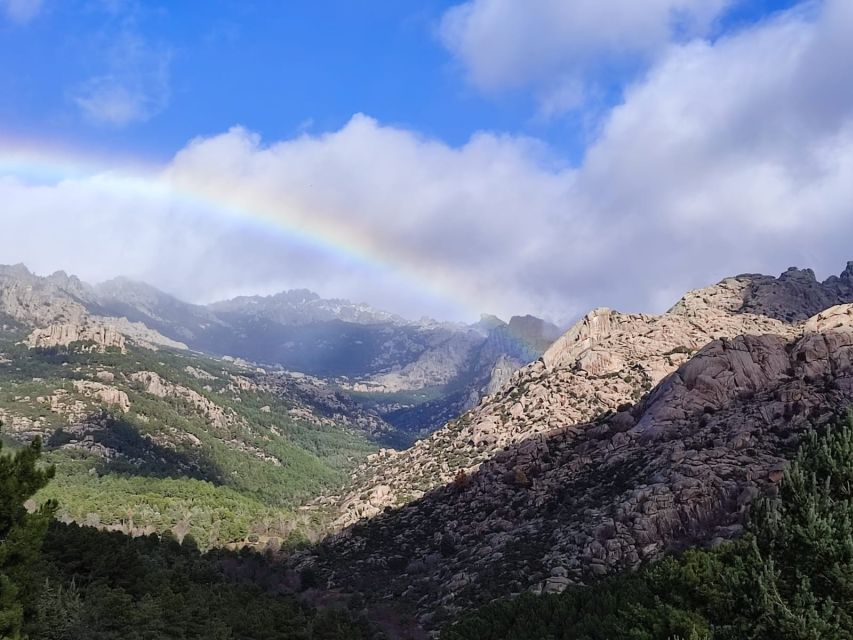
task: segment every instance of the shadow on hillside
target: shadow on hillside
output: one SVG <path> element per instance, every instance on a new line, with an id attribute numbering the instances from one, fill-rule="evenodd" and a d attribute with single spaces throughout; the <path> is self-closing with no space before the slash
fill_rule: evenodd
<path id="1" fill-rule="evenodd" d="M 833 276 L 823 283 L 817 281 L 812 270 L 791 268 L 777 278 L 772 278 L 758 274 L 744 274 L 736 276 L 737 280 L 748 282 L 742 294 L 742 305 L 735 313 L 753 313 L 789 323 L 801 322 L 832 306 L 853 300 L 853 295 L 848 291 L 837 276 Z"/>
<path id="2" fill-rule="evenodd" d="M 46 443 L 47 449 L 57 449 L 65 447 L 88 450 L 102 458 L 95 469 L 101 475 L 106 474 L 168 478 L 190 478 L 223 484 L 221 475 L 210 462 L 188 452 L 160 444 L 140 432 L 136 426 L 122 418 L 105 412 L 97 412 L 90 415 L 72 430 L 60 429 L 53 433 Z"/>
<path id="3" fill-rule="evenodd" d="M 427 625 L 441 624 L 447 602 L 471 608 L 513 594 L 551 578 L 547 560 L 558 539 L 565 555 L 558 563 L 570 568 L 574 580 L 590 581 L 609 571 L 631 569 L 665 551 L 708 543 L 714 531 L 737 530 L 743 520 L 743 491 L 757 468 L 769 468 L 791 455 L 803 430 L 827 412 L 821 408 L 848 406 L 849 394 L 814 383 L 812 409 L 793 402 L 764 426 L 754 419 L 754 444 L 746 449 L 732 443 L 742 420 L 773 401 L 776 385 L 747 396 L 732 397 L 715 408 L 708 407 L 657 432 L 653 440 L 626 433 L 627 427 L 609 412 L 588 423 L 558 428 L 505 448 L 484 463 L 477 472 L 435 489 L 416 501 L 357 523 L 323 541 L 313 551 L 318 570 L 331 578 L 334 585 L 379 599 L 392 598 L 434 612 Z M 642 504 L 628 500 L 634 489 L 668 485 L 661 504 L 655 494 L 648 511 Z M 675 484 L 685 477 L 699 480 L 695 499 L 681 495 Z M 637 422 L 656 398 L 654 390 L 629 410 Z M 692 452 L 684 465 L 672 455 L 675 449 Z M 585 556 L 592 547 L 594 555 L 595 563 Z M 742 457 L 748 455 L 748 463 L 738 469 Z M 637 538 L 621 543 L 629 533 Z"/>

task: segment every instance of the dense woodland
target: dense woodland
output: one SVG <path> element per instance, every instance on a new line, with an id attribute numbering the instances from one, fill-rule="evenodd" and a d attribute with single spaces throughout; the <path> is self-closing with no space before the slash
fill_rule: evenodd
<path id="1" fill-rule="evenodd" d="M 61 524 L 52 518 L 58 505 L 48 501 L 36 512 L 27 512 L 23 503 L 52 479 L 54 468 L 39 463 L 41 444 L 37 440 L 31 446 L 0 456 L 0 638 L 58 640 L 142 640 L 195 638 L 216 640 L 355 639 L 373 637 L 367 624 L 344 609 L 319 611 L 298 602 L 296 598 L 264 592 L 260 588 L 226 576 L 226 566 L 244 561 L 247 557 L 223 551 L 202 554 L 190 536 L 180 543 L 172 536 L 151 535 L 134 538 L 118 532 L 107 533 L 91 527 Z"/>
<path id="2" fill-rule="evenodd" d="M 805 441 L 784 480 L 778 499 L 761 501 L 752 509 L 747 536 L 711 551 L 693 550 L 666 558 L 635 573 L 618 576 L 585 588 L 572 589 L 559 595 L 532 596 L 489 605 L 445 631 L 443 640 L 656 640 L 673 637 L 688 640 L 808 640 L 853 638 L 853 427 L 848 424 L 820 436 L 813 434 Z"/>

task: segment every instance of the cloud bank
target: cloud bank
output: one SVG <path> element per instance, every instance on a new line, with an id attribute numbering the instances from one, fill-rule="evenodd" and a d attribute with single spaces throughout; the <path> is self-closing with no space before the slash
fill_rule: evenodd
<path id="1" fill-rule="evenodd" d="M 0 199 L 7 204 L 0 250 L 5 261 L 24 260 L 43 272 L 62 267 L 92 279 L 117 272 L 141 277 L 190 299 L 203 300 L 250 291 L 305 285 L 325 294 L 364 300 L 413 317 L 423 314 L 469 318 L 477 311 L 504 314 L 533 312 L 564 321 L 600 304 L 627 310 L 662 311 L 685 290 L 737 272 L 779 272 L 795 262 L 826 275 L 840 270 L 853 253 L 853 84 L 845 65 L 853 56 L 853 6 L 845 0 L 812 3 L 711 43 L 697 38 L 665 46 L 646 75 L 626 90 L 624 103 L 612 110 L 580 166 L 568 167 L 535 139 L 481 132 L 459 148 L 358 114 L 340 130 L 267 144 L 242 127 L 192 142 L 147 178 L 160 186 L 156 192 L 129 188 L 110 172 L 46 185 L 9 178 L 0 180 Z M 268 215 L 263 225 L 232 211 L 236 205 Z M 170 194 L 164 185 L 207 195 L 190 201 Z M 668 10 L 694 3 L 657 3 Z M 282 217 L 278 228 L 268 224 L 270 214 Z M 229 204 L 211 212 L 211 200 Z"/>
<path id="2" fill-rule="evenodd" d="M 605 71 L 615 72 L 624 67 L 634 67 L 655 57 L 672 41 L 682 41 L 706 34 L 716 19 L 733 0 L 587 0 L 531 0 L 524 2 L 509 0 L 470 0 L 447 11 L 441 22 L 439 32 L 442 41 L 459 62 L 473 85 L 487 92 L 496 92 L 510 89 L 532 89 L 538 96 L 541 115 L 549 116 L 581 105 L 591 80 Z"/>

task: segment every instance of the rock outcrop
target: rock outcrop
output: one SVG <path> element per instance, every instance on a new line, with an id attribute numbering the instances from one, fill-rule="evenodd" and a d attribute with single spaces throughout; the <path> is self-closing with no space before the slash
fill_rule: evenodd
<path id="1" fill-rule="evenodd" d="M 519 439 L 507 438 L 497 418 L 480 415 L 465 437 L 503 443 L 484 463 L 456 475 L 453 481 L 398 509 L 391 509 L 329 538 L 319 555 L 305 554 L 298 561 L 314 568 L 334 587 L 359 591 L 378 598 L 395 596 L 415 606 L 427 626 L 438 624 L 466 608 L 526 590 L 556 592 L 615 571 L 634 568 L 670 549 L 728 539 L 740 533 L 748 505 L 759 495 L 773 494 L 802 432 L 832 423 L 853 401 L 853 305 L 831 308 L 800 326 L 774 325 L 780 332 L 716 338 L 668 374 L 639 402 L 600 412 L 595 420 L 557 424 Z M 566 354 L 582 344 L 598 350 L 603 342 L 589 339 L 620 334 L 626 319 L 598 312 L 585 320 L 564 347 Z M 385 476 L 367 492 L 368 504 L 392 505 L 393 478 Z M 414 461 L 408 453 L 386 455 L 384 467 L 398 469 Z M 531 369 L 544 380 L 549 366 L 542 363 Z M 632 351 L 625 351 L 622 361 L 631 365 Z M 576 364 L 587 351 L 576 349 Z"/>
<path id="2" fill-rule="evenodd" d="M 155 372 L 149 371 L 135 372 L 129 376 L 130 380 L 139 384 L 145 392 L 159 398 L 175 398 L 183 401 L 196 412 L 205 417 L 211 426 L 220 430 L 225 430 L 230 426 L 240 422 L 233 412 L 218 405 L 195 390 L 168 381 Z"/>
<path id="3" fill-rule="evenodd" d="M 32 274 L 22 265 L 0 267 L 0 315 L 13 320 L 31 331 L 25 342 L 28 346 L 46 348 L 60 346 L 66 347 L 76 343 L 88 343 L 98 350 L 113 348 L 125 351 L 128 340 L 147 348 L 160 348 L 187 349 L 183 343 L 170 339 L 143 324 L 131 322 L 125 317 L 104 316 L 97 292 L 74 276 L 59 272 L 43 278 Z"/>
<path id="4" fill-rule="evenodd" d="M 37 328 L 30 334 L 25 343 L 29 348 L 47 348 L 59 346 L 68 346 L 75 343 L 91 343 L 96 349 L 103 350 L 109 348 L 116 348 L 124 353 L 126 349 L 126 338 L 113 325 L 88 323 L 84 319 L 83 324 L 53 324 L 43 328 Z"/>
<path id="5" fill-rule="evenodd" d="M 126 414 L 130 409 L 130 402 L 127 394 L 123 391 L 115 387 L 98 382 L 94 382 L 78 380 L 72 383 L 75 390 L 82 395 L 93 398 L 102 403 L 108 407 L 116 407 Z"/>
<path id="6" fill-rule="evenodd" d="M 501 449 L 562 426 L 583 422 L 637 400 L 686 361 L 702 347 L 714 339 L 749 334 L 772 334 L 790 338 L 801 331 L 800 325 L 756 313 L 742 311 L 745 298 L 757 312 L 763 308 L 750 297 L 750 292 L 778 287 L 770 277 L 744 276 L 725 280 L 716 285 L 689 293 L 664 315 L 626 314 L 603 308 L 590 311 L 550 347 L 539 360 L 514 373 L 506 385 L 460 419 L 439 430 L 392 460 L 382 460 L 364 465 L 354 477 L 351 490 L 340 499 L 341 512 L 336 524 L 343 527 L 365 516 L 422 496 L 424 492 L 452 481 L 460 470 L 470 473 Z M 359 498 L 377 484 L 391 487 L 381 503 Z M 800 310 L 802 297 L 796 287 L 790 293 L 793 307 Z"/>
<path id="7" fill-rule="evenodd" d="M 68 346 L 79 343 L 101 351 L 111 348 L 119 349 L 122 353 L 126 352 L 128 341 L 149 349 L 156 350 L 163 347 L 179 350 L 187 350 L 186 345 L 170 339 L 139 323 L 132 323 L 124 318 L 113 318 L 93 316 L 88 316 L 81 319 L 79 323 L 54 324 L 34 329 L 23 343 L 32 348 L 47 348 L 59 346 Z"/>

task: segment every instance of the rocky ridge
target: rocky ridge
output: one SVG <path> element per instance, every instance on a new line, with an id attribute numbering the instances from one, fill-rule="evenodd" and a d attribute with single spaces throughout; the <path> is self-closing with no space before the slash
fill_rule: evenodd
<path id="1" fill-rule="evenodd" d="M 505 447 L 561 426 L 587 421 L 607 411 L 616 411 L 622 404 L 634 402 L 713 339 L 748 334 L 773 334 L 790 337 L 802 329 L 799 324 L 775 318 L 784 299 L 788 299 L 786 315 L 804 319 L 824 308 L 823 304 L 853 299 L 853 263 L 838 280 L 846 288 L 819 286 L 810 271 L 788 271 L 778 279 L 767 276 L 745 275 L 726 279 L 715 285 L 688 293 L 664 315 L 627 314 L 603 308 L 590 311 L 543 354 L 541 359 L 515 372 L 498 392 L 484 398 L 478 407 L 401 453 L 394 452 L 359 469 L 350 492 L 340 499 L 341 513 L 337 526 L 344 526 L 419 497 L 432 488 L 451 482 L 461 469 L 470 474 L 477 466 Z"/>
<path id="2" fill-rule="evenodd" d="M 355 303 L 341 299 L 324 299 L 312 291 L 304 289 L 296 289 L 282 292 L 271 296 L 241 296 L 231 300 L 218 302 L 208 306 L 211 311 L 227 314 L 236 313 L 243 315 L 248 314 L 286 324 L 305 324 L 321 321 L 338 320 L 360 324 L 409 324 L 406 320 L 394 314 L 379 310 L 363 303 Z"/>
<path id="3" fill-rule="evenodd" d="M 0 313 L 32 330 L 25 342 L 26 346 L 45 348 L 69 345 L 76 342 L 90 343 L 97 349 L 116 348 L 125 352 L 128 340 L 146 348 L 155 349 L 162 347 L 177 349 L 187 349 L 183 343 L 173 340 L 142 324 L 131 322 L 126 318 L 103 315 L 96 292 L 77 278 L 59 271 L 43 279 L 31 273 L 22 264 L 9 267 L 0 265 Z"/>
<path id="4" fill-rule="evenodd" d="M 306 555 L 298 561 L 321 571 L 329 585 L 383 597 L 400 597 L 418 610 L 425 625 L 435 625 L 464 608 L 528 589 L 554 591 L 655 558 L 669 548 L 731 537 L 739 533 L 746 504 L 762 492 L 773 492 L 789 453 L 803 429 L 825 425 L 853 401 L 853 309 L 848 304 L 824 311 L 822 305 L 853 300 L 852 263 L 840 277 L 818 284 L 810 272 L 791 270 L 779 278 L 746 274 L 688 294 L 663 316 L 628 315 L 601 308 L 588 314 L 534 363 L 515 373 L 509 385 L 461 418 L 404 452 L 385 451 L 354 474 L 352 491 L 336 499 L 341 515 L 336 524 L 348 527 L 328 540 L 320 555 Z"/>

